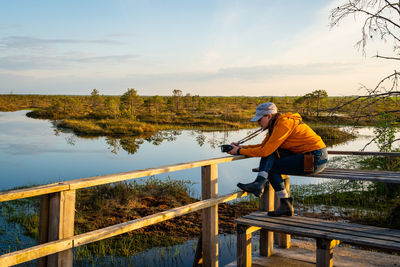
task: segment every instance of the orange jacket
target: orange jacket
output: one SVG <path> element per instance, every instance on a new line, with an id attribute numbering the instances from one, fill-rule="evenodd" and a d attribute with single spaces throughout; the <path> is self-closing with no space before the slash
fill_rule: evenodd
<path id="1" fill-rule="evenodd" d="M 297 113 L 286 113 L 279 116 L 275 122 L 271 137 L 268 133 L 262 143 L 257 145 L 249 145 L 245 146 L 240 150 L 240 154 L 253 157 L 265 157 L 271 154 L 279 148 L 286 149 L 296 154 L 308 152 L 326 147 L 320 136 L 317 135 L 309 126 L 302 122 L 301 116 Z"/>

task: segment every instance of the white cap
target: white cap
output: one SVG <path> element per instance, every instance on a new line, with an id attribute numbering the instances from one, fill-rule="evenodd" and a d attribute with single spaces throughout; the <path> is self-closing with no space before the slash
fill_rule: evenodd
<path id="1" fill-rule="evenodd" d="M 270 102 L 266 102 L 259 105 L 256 109 L 256 113 L 255 115 L 250 121 L 254 122 L 257 121 L 264 116 L 270 114 L 274 114 L 278 112 L 278 109 L 274 103 Z"/>

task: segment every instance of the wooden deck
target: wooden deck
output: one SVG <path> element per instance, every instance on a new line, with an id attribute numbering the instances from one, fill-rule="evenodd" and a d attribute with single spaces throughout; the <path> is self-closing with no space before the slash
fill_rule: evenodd
<path id="1" fill-rule="evenodd" d="M 271 217 L 267 216 L 267 212 L 258 211 L 237 219 L 234 221 L 239 225 L 257 226 L 258 227 L 276 232 L 285 233 L 289 233 L 294 235 L 314 238 L 319 239 L 339 240 L 344 243 L 366 247 L 386 249 L 389 251 L 400 251 L 400 230 L 391 229 L 351 223 L 346 223 L 322 220 L 322 219 L 303 217 L 299 216 L 285 217 Z"/>
<path id="2" fill-rule="evenodd" d="M 278 246 L 274 246 L 274 254 L 269 257 L 260 256 L 258 250 L 252 250 L 252 267 L 315 267 L 316 265 L 316 244 L 314 241 L 301 239 L 291 238 L 291 249 L 282 248 Z M 340 245 L 334 248 L 333 261 L 335 267 L 352 267 L 356 266 L 371 267 L 398 267 L 400 262 L 400 256 L 387 253 L 361 249 L 346 245 Z M 227 267 L 236 267 L 238 262 L 234 261 L 224 266 Z"/>

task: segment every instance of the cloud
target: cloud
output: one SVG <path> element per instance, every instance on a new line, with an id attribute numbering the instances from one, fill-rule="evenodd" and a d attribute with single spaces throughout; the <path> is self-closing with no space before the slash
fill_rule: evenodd
<path id="1" fill-rule="evenodd" d="M 105 56 L 101 56 L 85 57 L 72 60 L 78 62 L 91 63 L 118 63 L 130 61 L 139 57 L 138 55 L 126 54 L 124 55 L 117 55 Z"/>
<path id="2" fill-rule="evenodd" d="M 48 39 L 35 37 L 23 36 L 9 36 L 7 37 L 0 38 L 0 48 L 11 49 L 45 49 L 55 44 L 91 44 L 114 45 L 122 45 L 123 43 L 114 40 L 104 39 L 93 40 L 77 39 Z"/>
<path id="3" fill-rule="evenodd" d="M 314 63 L 310 64 L 285 64 L 265 65 L 245 67 L 224 68 L 219 70 L 215 75 L 216 78 L 233 78 L 243 80 L 247 80 L 260 81 L 279 76 L 283 76 L 287 77 L 303 75 L 313 75 L 330 74 L 334 72 L 335 74 L 344 72 L 348 71 L 354 67 L 354 66 L 350 64 L 336 63 Z"/>
<path id="4" fill-rule="evenodd" d="M 90 56 L 86 55 L 70 54 L 72 55 L 58 56 L 46 56 L 24 55 L 16 55 L 10 56 L 0 57 L 0 70 L 19 70 L 54 69 L 64 69 L 73 64 L 80 64 L 84 63 L 91 64 L 93 63 L 100 64 L 102 63 L 107 64 L 129 62 L 139 57 L 138 55 L 128 54 L 119 55 L 99 56 Z"/>

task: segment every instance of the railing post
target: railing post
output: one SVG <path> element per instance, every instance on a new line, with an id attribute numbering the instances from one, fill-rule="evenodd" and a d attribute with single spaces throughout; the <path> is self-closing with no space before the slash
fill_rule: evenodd
<path id="1" fill-rule="evenodd" d="M 273 241 L 274 234 L 273 232 L 262 229 L 260 231 L 260 255 L 263 256 L 271 256 L 273 253 Z M 268 183 L 260 199 L 260 210 L 263 211 L 273 211 L 274 209 L 274 191 L 270 183 Z"/>
<path id="2" fill-rule="evenodd" d="M 70 190 L 50 194 L 42 197 L 41 203 L 40 220 L 40 225 L 39 242 L 44 243 L 70 237 L 74 235 L 74 222 L 75 212 L 76 190 Z M 41 258 L 39 262 L 39 266 L 73 267 L 73 248 L 59 253 L 51 255 L 46 258 Z"/>
<path id="3" fill-rule="evenodd" d="M 202 210 L 202 242 L 203 262 L 203 266 L 218 266 L 218 205 L 208 208 Z M 216 197 L 218 196 L 218 184 L 217 180 L 218 176 L 218 164 L 213 164 L 211 165 L 204 166 L 201 168 L 202 176 L 202 198 L 203 200 Z"/>
<path id="4" fill-rule="evenodd" d="M 39 232 L 39 237 L 38 242 L 39 244 L 43 244 L 47 242 L 48 240 L 48 235 L 49 215 L 49 195 L 47 194 L 48 195 L 43 195 L 41 196 L 40 205 L 40 211 Z M 47 257 L 43 257 L 38 260 L 38 267 L 46 267 L 47 265 Z"/>

